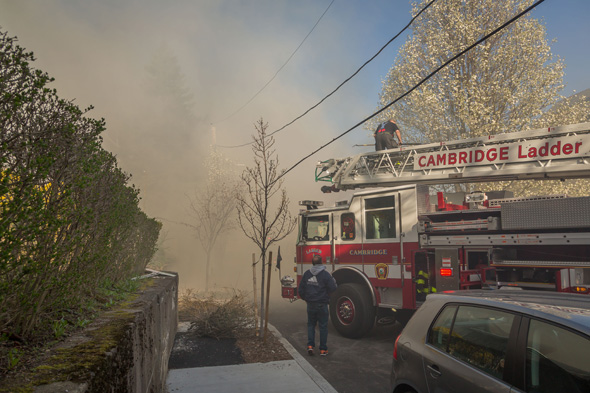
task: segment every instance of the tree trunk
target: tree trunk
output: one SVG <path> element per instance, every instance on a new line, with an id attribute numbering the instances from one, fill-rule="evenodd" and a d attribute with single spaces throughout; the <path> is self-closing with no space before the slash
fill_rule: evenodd
<path id="1" fill-rule="evenodd" d="M 254 331 L 256 332 L 256 336 L 259 336 L 258 325 L 258 318 L 259 316 L 258 311 L 259 313 L 257 298 L 256 281 L 255 260 L 255 255 L 253 252 L 252 256 L 252 260 L 253 280 L 253 288 L 254 308 L 255 316 L 254 318 L 255 322 Z"/>
<path id="2" fill-rule="evenodd" d="M 266 250 L 262 251 L 262 256 L 261 279 L 261 287 L 260 310 L 260 326 L 259 330 L 260 332 L 260 336 L 264 335 L 263 334 L 264 318 L 264 312 L 263 314 L 264 306 L 264 296 L 265 290 L 264 286 L 265 282 L 265 276 L 266 260 L 265 251 Z"/>
<path id="3" fill-rule="evenodd" d="M 211 251 L 207 250 L 209 251 L 206 251 L 206 259 L 205 278 L 205 292 L 207 293 L 209 292 L 210 272 L 210 261 Z"/>
<path id="4" fill-rule="evenodd" d="M 266 342 L 267 335 L 268 329 L 268 321 L 269 307 L 270 285 L 271 281 L 271 277 L 272 252 L 269 252 L 268 273 L 267 283 L 266 296 L 265 320 L 263 341 Z"/>

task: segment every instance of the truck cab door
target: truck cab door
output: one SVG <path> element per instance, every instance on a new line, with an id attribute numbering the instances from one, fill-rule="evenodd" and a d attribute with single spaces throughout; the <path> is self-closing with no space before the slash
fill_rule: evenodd
<path id="1" fill-rule="evenodd" d="M 311 265 L 313 256 L 316 255 L 321 256 L 324 264 L 331 263 L 333 256 L 333 224 L 332 213 L 321 212 L 323 213 L 316 213 L 308 214 L 302 217 L 298 246 L 299 250 L 298 261 L 306 265 Z M 299 274 L 301 274 L 310 267 L 304 266 Z"/>
<path id="2" fill-rule="evenodd" d="M 362 250 L 362 241 L 360 221 L 354 212 L 338 212 L 334 214 L 333 220 L 335 228 L 334 229 L 334 264 L 344 263 L 347 264 L 353 263 L 361 265 L 362 261 L 362 255 L 354 255 L 356 250 Z"/>

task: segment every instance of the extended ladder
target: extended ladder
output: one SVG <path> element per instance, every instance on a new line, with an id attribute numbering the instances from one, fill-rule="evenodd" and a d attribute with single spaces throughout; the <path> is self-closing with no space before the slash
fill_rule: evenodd
<path id="1" fill-rule="evenodd" d="M 558 179 L 590 177 L 590 123 L 579 124 L 493 135 L 456 141 L 435 143 L 409 147 L 403 147 L 382 151 L 365 153 L 342 159 L 331 159 L 318 163 L 316 169 L 316 181 L 331 181 L 336 189 L 343 190 L 371 187 L 385 187 L 409 184 L 438 184 L 533 179 Z"/>

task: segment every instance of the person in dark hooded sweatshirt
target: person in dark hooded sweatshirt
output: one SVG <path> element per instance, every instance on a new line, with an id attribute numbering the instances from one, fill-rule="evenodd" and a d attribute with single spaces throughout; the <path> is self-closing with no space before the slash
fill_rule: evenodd
<path id="1" fill-rule="evenodd" d="M 336 290 L 337 286 L 336 282 L 329 272 L 327 272 L 320 256 L 315 255 L 312 259 L 313 266 L 308 270 L 304 274 L 299 285 L 298 292 L 299 297 L 306 301 L 307 305 L 308 323 L 307 321 L 308 333 L 308 339 L 307 348 L 309 355 L 314 355 L 315 339 L 315 327 L 318 323 L 320 334 L 320 355 L 325 357 L 328 353 L 327 343 L 329 312 L 328 306 L 330 301 L 330 294 Z"/>

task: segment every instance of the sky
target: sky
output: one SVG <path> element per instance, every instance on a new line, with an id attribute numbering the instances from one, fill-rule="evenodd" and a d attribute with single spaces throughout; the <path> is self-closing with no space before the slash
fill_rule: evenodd
<path id="1" fill-rule="evenodd" d="M 312 0 L 210 0 L 0 0 L 0 28 L 18 39 L 20 45 L 36 54 L 34 67 L 45 71 L 55 78 L 53 85 L 60 97 L 72 100 L 81 107 L 95 106 L 88 116 L 106 119 L 104 148 L 116 154 L 121 167 L 133 175 L 132 182 L 142 190 L 141 206 L 148 215 L 163 220 L 166 241 L 163 245 L 170 259 L 169 269 L 186 273 L 185 286 L 202 286 L 202 253 L 194 236 L 185 226 L 174 224 L 188 219 L 188 198 L 197 192 L 204 176 L 202 162 L 214 134 L 217 145 L 232 146 L 250 142 L 256 120 L 263 118 L 271 132 L 286 124 L 315 104 L 353 73 L 411 20 L 411 4 L 406 0 Z M 404 33 L 360 73 L 323 104 L 276 135 L 275 147 L 282 168 L 287 168 L 374 112 L 378 104 L 381 84 L 406 38 Z M 545 25 L 553 54 L 563 59 L 566 65 L 564 96 L 590 88 L 589 62 L 590 2 L 586 0 L 546 0 L 531 13 Z M 298 212 L 297 202 L 304 199 L 324 200 L 327 204 L 350 198 L 350 194 L 321 194 L 319 183 L 314 182 L 315 163 L 320 160 L 357 154 L 372 149 L 352 146 L 372 142 L 369 132 L 359 127 L 301 164 L 286 176 L 284 185 L 289 195 L 293 215 Z M 193 97 L 192 116 L 188 125 L 180 112 L 162 105 L 146 91 L 147 67 L 162 52 L 171 54 L 184 77 L 183 86 Z M 216 253 L 220 266 L 247 266 L 254 248 L 239 231 L 230 231 L 225 239 L 240 246 L 223 248 Z M 240 168 L 253 162 L 250 147 L 221 149 Z M 225 277 L 218 272 L 216 279 L 220 286 L 248 286 L 248 275 Z M 281 242 L 283 260 L 292 261 L 295 253 L 294 235 Z M 321 21 L 289 61 L 285 63 L 327 9 Z M 276 74 L 272 82 L 245 107 L 241 108 Z"/>

